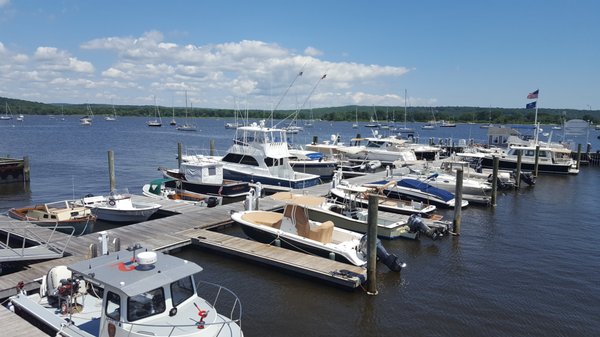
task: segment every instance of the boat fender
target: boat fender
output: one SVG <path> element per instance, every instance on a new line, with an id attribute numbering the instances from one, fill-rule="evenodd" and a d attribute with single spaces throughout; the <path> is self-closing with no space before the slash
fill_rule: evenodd
<path id="1" fill-rule="evenodd" d="M 111 206 L 115 206 L 116 203 L 115 202 L 112 198 L 111 200 L 109 200 L 108 204 Z"/>

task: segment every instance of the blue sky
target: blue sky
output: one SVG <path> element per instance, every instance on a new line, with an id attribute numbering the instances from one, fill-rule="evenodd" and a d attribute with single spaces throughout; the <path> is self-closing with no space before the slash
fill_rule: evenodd
<path id="1" fill-rule="evenodd" d="M 0 96 L 51 103 L 152 104 L 155 96 L 159 104 L 183 106 L 186 91 L 193 107 L 272 109 L 281 99 L 280 109 L 350 105 L 404 105 L 404 93 L 406 88 L 409 106 L 440 106 L 525 107 L 528 92 L 540 89 L 538 107 L 546 108 L 600 109 L 600 19 L 600 1 L 591 0 L 415 1 L 247 1 L 86 1 L 0 0 Z"/>

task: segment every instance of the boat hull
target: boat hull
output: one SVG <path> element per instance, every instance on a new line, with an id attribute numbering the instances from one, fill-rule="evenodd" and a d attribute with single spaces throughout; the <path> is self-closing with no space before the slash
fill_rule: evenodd
<path id="1" fill-rule="evenodd" d="M 96 215 L 90 215 L 84 218 L 70 220 L 58 221 L 47 220 L 30 218 L 25 215 L 25 213 L 15 209 L 10 209 L 7 213 L 9 217 L 16 220 L 25 221 L 43 227 L 51 228 L 58 227 L 57 230 L 70 234 L 72 227 L 74 235 L 81 235 L 91 233 L 93 230 L 96 219 Z"/>
<path id="2" fill-rule="evenodd" d="M 313 176 L 303 179 L 289 179 L 253 174 L 243 171 L 239 171 L 225 166 L 223 170 L 225 179 L 244 181 L 252 183 L 256 183 L 260 182 L 264 188 L 268 189 L 268 186 L 274 186 L 278 188 L 302 189 L 320 184 L 321 180 L 318 176 Z"/>
<path id="3" fill-rule="evenodd" d="M 342 255 L 334 252 L 325 248 L 321 248 L 303 243 L 302 241 L 290 236 L 286 236 L 283 232 L 276 233 L 262 230 L 252 226 L 240 223 L 243 231 L 249 238 L 262 243 L 275 244 L 275 240 L 278 239 L 282 248 L 308 253 L 327 258 L 334 257 L 335 261 L 351 264 L 353 263 Z"/>
<path id="4" fill-rule="evenodd" d="M 92 208 L 92 212 L 97 218 L 99 220 L 118 223 L 135 223 L 145 221 L 149 219 L 160 207 L 160 205 L 150 207 L 146 205 L 142 205 L 135 203 L 133 203 L 134 209 L 126 210 L 108 207 L 96 207 Z"/>
<path id="5" fill-rule="evenodd" d="M 222 184 L 200 184 L 191 182 L 184 180 L 177 180 L 165 182 L 165 186 L 171 188 L 175 188 L 206 195 L 218 195 L 224 197 L 238 197 L 244 195 L 250 191 L 250 187 L 248 182 L 228 180 L 224 180 Z M 166 174 L 168 178 L 180 179 L 182 178 L 170 174 Z"/>
<path id="6" fill-rule="evenodd" d="M 574 174 L 576 173 L 572 168 L 570 164 L 553 164 L 551 165 L 542 163 L 538 163 L 538 173 L 561 174 Z M 515 170 L 517 167 L 517 160 L 510 158 L 499 158 L 499 169 L 504 170 Z M 529 171 L 533 172 L 535 169 L 535 163 L 532 163 L 523 161 L 521 164 L 521 171 Z M 493 168 L 493 158 L 489 157 L 483 157 L 481 163 L 482 167 L 487 168 Z"/>

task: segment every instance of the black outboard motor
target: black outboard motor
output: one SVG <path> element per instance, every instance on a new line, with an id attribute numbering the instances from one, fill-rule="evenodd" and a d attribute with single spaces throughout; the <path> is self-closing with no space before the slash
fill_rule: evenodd
<path id="1" fill-rule="evenodd" d="M 536 185 L 535 184 L 535 178 L 531 172 L 521 172 L 521 174 L 520 176 L 521 180 L 528 184 L 530 186 Z"/>
<path id="2" fill-rule="evenodd" d="M 408 219 L 407 223 L 411 231 L 415 232 L 419 232 L 424 234 L 434 240 L 436 240 L 438 236 L 438 231 L 427 226 L 424 222 L 419 214 L 412 214 Z"/>
<path id="3" fill-rule="evenodd" d="M 208 197 L 206 201 L 207 207 L 210 208 L 217 206 L 218 206 L 219 202 L 218 198 L 214 197 L 210 196 L 212 197 Z"/>
<path id="4" fill-rule="evenodd" d="M 382 244 L 380 239 L 376 239 L 376 246 L 377 256 L 378 260 L 384 264 L 392 271 L 399 272 L 406 267 L 406 263 L 400 261 L 398 257 L 394 254 L 389 254 Z M 366 257 L 367 255 L 367 235 L 365 234 L 361 239 L 360 245 L 360 249 Z"/>

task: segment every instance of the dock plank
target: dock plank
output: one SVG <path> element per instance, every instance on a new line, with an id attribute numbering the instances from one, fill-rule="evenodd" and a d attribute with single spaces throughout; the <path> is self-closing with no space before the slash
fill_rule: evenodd
<path id="1" fill-rule="evenodd" d="M 5 307 L 0 305 L 0 321 L 2 324 L 2 330 L 6 333 L 12 337 L 47 337 L 48 335 L 13 312 L 9 310 Z"/>

